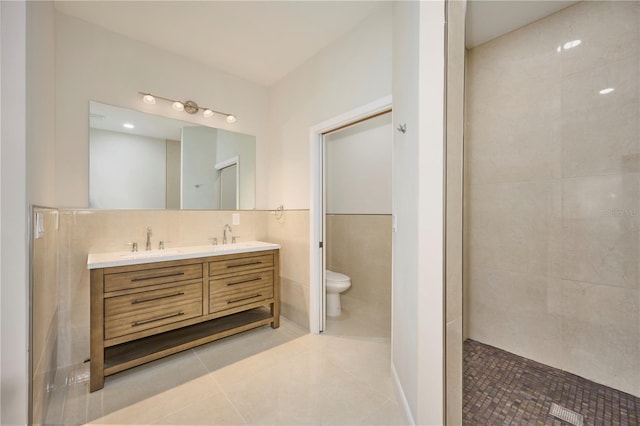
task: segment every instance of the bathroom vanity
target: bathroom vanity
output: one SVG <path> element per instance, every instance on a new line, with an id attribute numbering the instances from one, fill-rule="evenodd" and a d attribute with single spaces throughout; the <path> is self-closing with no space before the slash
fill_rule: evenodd
<path id="1" fill-rule="evenodd" d="M 90 272 L 90 357 L 90 392 L 104 388 L 104 377 L 187 349 L 268 324 L 275 328 L 279 327 L 280 302 L 279 291 L 279 245 L 260 242 L 248 242 L 221 246 L 202 246 L 134 253 L 118 253 L 90 254 L 88 260 Z"/>

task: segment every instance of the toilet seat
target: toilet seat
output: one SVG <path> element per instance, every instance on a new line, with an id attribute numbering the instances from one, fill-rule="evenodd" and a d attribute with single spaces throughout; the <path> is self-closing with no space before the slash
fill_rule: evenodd
<path id="1" fill-rule="evenodd" d="M 346 275 L 336 272 L 328 270 L 325 270 L 325 277 L 327 281 L 340 282 L 350 281 L 350 277 Z"/>

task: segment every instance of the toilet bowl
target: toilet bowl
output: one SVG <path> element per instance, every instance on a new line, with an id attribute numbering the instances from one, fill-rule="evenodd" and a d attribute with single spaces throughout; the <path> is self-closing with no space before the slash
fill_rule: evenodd
<path id="1" fill-rule="evenodd" d="M 326 294 L 326 312 L 327 316 L 339 316 L 341 313 L 341 307 L 340 294 L 350 288 L 351 284 L 350 276 L 328 270 L 325 270 Z"/>

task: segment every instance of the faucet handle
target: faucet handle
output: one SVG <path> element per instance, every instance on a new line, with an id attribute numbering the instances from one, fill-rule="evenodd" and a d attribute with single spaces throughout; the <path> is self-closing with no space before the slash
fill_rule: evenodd
<path id="1" fill-rule="evenodd" d="M 165 248 L 165 243 L 171 243 L 171 241 L 160 240 L 158 249 L 160 250 L 164 250 Z"/>
<path id="2" fill-rule="evenodd" d="M 131 251 L 133 252 L 137 252 L 138 250 L 137 242 L 129 242 L 126 244 L 131 246 Z"/>
<path id="3" fill-rule="evenodd" d="M 218 244 L 217 237 L 210 237 L 212 238 L 208 238 L 208 240 L 212 241 L 212 245 L 216 245 Z"/>
<path id="4" fill-rule="evenodd" d="M 239 238 L 239 236 L 232 236 L 232 244 L 235 244 L 237 242 L 237 238 Z"/>

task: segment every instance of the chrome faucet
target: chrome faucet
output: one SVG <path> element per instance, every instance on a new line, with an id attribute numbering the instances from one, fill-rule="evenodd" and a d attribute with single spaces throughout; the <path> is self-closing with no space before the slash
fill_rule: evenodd
<path id="1" fill-rule="evenodd" d="M 228 230 L 230 234 L 232 232 L 232 228 L 227 224 L 225 224 L 223 231 L 223 244 L 227 244 L 227 230 Z"/>
<path id="2" fill-rule="evenodd" d="M 150 225 L 147 226 L 146 241 L 146 250 L 149 251 L 151 250 L 151 241 L 152 229 Z"/>

